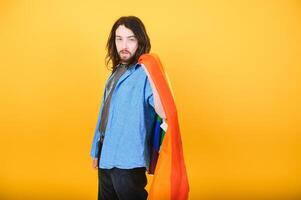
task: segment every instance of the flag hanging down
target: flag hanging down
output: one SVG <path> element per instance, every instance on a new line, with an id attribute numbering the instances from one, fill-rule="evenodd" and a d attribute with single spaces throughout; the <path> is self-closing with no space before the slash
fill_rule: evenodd
<path id="1" fill-rule="evenodd" d="M 150 82 L 153 93 L 155 109 L 157 116 L 153 136 L 151 158 L 149 173 L 153 174 L 153 178 L 148 197 L 149 200 L 188 200 L 189 184 L 184 160 L 180 130 L 177 113 L 170 82 L 169 82 L 168 77 L 160 61 L 159 57 L 155 54 L 144 54 L 140 56 L 139 61 L 138 61 L 145 70 Z"/>

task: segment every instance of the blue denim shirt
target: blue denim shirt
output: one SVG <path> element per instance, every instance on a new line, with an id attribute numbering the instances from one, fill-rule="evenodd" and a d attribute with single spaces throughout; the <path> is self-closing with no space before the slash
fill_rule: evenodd
<path id="1" fill-rule="evenodd" d="M 153 93 L 146 73 L 140 64 L 136 63 L 129 68 L 119 79 L 113 92 L 109 110 L 107 125 L 99 163 L 99 167 L 102 168 L 109 169 L 115 167 L 126 169 L 138 167 L 145 167 L 148 169 L 150 155 L 149 148 L 150 133 L 155 122 L 155 115 Z M 99 125 L 104 102 L 104 98 L 103 97 L 93 138 L 90 154 L 93 158 L 97 157 L 99 137 L 100 139 Z M 106 89 L 104 92 L 104 96 L 106 95 Z"/>

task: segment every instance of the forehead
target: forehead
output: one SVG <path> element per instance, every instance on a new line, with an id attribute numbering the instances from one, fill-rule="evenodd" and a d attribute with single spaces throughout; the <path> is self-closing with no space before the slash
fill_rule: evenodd
<path id="1" fill-rule="evenodd" d="M 121 25 L 116 29 L 115 34 L 116 36 L 127 37 L 134 36 L 136 35 L 132 32 L 133 31 L 123 25 Z"/>

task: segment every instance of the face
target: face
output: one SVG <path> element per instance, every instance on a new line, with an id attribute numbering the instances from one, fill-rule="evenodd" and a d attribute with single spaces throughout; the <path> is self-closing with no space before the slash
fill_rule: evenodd
<path id="1" fill-rule="evenodd" d="M 121 62 L 125 64 L 129 62 L 132 57 L 134 56 L 136 51 L 138 47 L 138 41 L 134 34 L 131 30 L 127 28 L 123 25 L 121 25 L 116 29 L 115 36 L 115 42 L 116 46 Z"/>

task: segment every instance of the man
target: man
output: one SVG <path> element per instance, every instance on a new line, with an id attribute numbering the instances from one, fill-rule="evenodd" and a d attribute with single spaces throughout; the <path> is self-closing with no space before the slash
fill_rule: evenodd
<path id="1" fill-rule="evenodd" d="M 107 43 L 106 66 L 112 61 L 112 74 L 107 80 L 103 98 L 100 108 L 97 124 L 90 153 L 93 159 L 92 164 L 93 168 L 98 169 L 98 199 L 107 200 L 122 199 L 147 199 L 148 194 L 145 188 L 147 181 L 145 173 L 149 166 L 150 150 L 149 145 L 152 128 L 155 122 L 155 115 L 153 93 L 146 73 L 137 60 L 142 54 L 149 53 L 151 46 L 150 41 L 143 24 L 141 20 L 134 16 L 120 17 L 114 24 L 111 30 Z"/>

